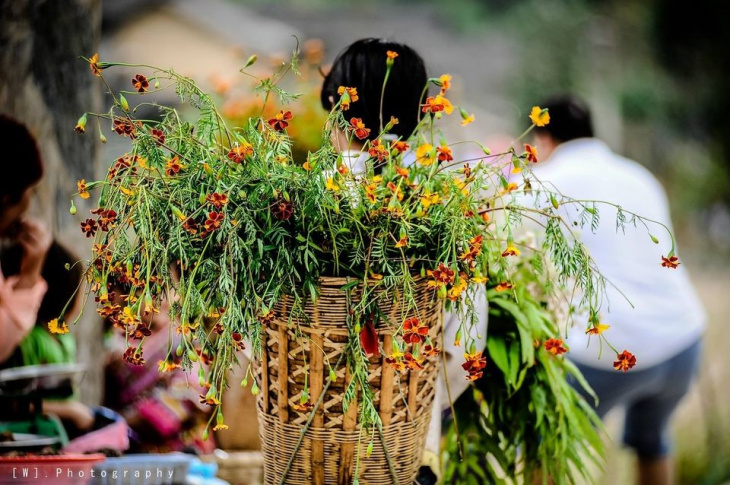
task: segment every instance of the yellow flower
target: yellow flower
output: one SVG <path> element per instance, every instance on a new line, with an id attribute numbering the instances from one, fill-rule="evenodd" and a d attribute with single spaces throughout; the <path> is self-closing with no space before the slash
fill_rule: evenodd
<path id="1" fill-rule="evenodd" d="M 339 185 L 335 182 L 333 178 L 328 178 L 326 182 L 326 189 L 335 192 L 337 192 L 342 189 L 340 189 Z"/>
<path id="2" fill-rule="evenodd" d="M 505 188 L 500 191 L 500 195 L 504 195 L 512 192 L 518 189 L 518 185 L 517 184 L 512 182 L 508 184 L 506 188 Z"/>
<path id="3" fill-rule="evenodd" d="M 440 200 L 440 195 L 437 193 L 431 193 L 427 188 L 420 197 L 421 204 L 422 204 L 425 210 L 432 205 L 438 204 Z"/>
<path id="4" fill-rule="evenodd" d="M 610 325 L 601 323 L 600 323 L 593 327 L 592 327 L 585 332 L 586 334 L 595 335 L 600 335 L 605 331 L 610 328 Z"/>
<path id="5" fill-rule="evenodd" d="M 444 74 L 439 77 L 439 80 L 441 84 L 441 94 L 443 95 L 451 86 L 450 81 L 451 83 L 452 76 L 448 74 Z"/>
<path id="6" fill-rule="evenodd" d="M 307 171 L 311 171 L 312 169 L 312 167 L 309 161 L 308 159 L 301 167 Z"/>
<path id="7" fill-rule="evenodd" d="M 513 245 L 511 244 L 510 243 L 502 254 L 502 257 L 513 256 L 518 256 L 521 254 L 519 249 L 518 249 Z"/>
<path id="8" fill-rule="evenodd" d="M 81 198 L 86 199 L 90 198 L 90 193 L 88 192 L 85 179 L 81 179 L 77 181 L 77 187 L 79 195 Z"/>
<path id="9" fill-rule="evenodd" d="M 461 127 L 462 126 L 466 126 L 472 123 L 475 119 L 475 115 L 473 114 L 467 114 L 466 116 L 462 115 Z"/>
<path id="10" fill-rule="evenodd" d="M 221 423 L 222 424 L 218 424 L 212 429 L 215 431 L 224 430 L 229 428 L 227 424 Z"/>
<path id="11" fill-rule="evenodd" d="M 434 153 L 433 146 L 427 143 L 420 145 L 417 149 L 416 154 L 417 162 L 424 166 L 429 166 L 433 164 L 436 159 Z"/>
<path id="12" fill-rule="evenodd" d="M 60 323 L 58 319 L 52 319 L 48 324 L 49 331 L 53 334 L 66 334 L 70 331 L 68 327 L 64 321 L 60 321 Z"/>
<path id="13" fill-rule="evenodd" d="M 541 127 L 545 126 L 549 123 L 550 117 L 549 113 L 538 106 L 533 106 L 530 115 L 530 119 L 536 126 Z"/>

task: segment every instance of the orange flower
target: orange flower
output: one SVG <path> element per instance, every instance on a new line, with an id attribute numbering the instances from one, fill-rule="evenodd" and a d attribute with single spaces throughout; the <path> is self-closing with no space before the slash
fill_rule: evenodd
<path id="1" fill-rule="evenodd" d="M 557 356 L 567 352 L 567 349 L 563 345 L 563 340 L 559 339 L 552 338 L 545 341 L 544 345 L 546 350 L 552 354 Z"/>
<path id="2" fill-rule="evenodd" d="M 549 125 L 550 117 L 549 113 L 538 106 L 533 106 L 530 113 L 529 118 L 536 126 L 541 127 L 546 126 L 548 123 Z"/>
<path id="3" fill-rule="evenodd" d="M 409 175 L 409 171 L 407 168 L 401 167 L 396 165 L 395 168 L 397 174 L 403 178 L 407 180 Z"/>
<path id="4" fill-rule="evenodd" d="M 398 354 L 398 356 L 395 352 L 392 356 L 385 358 L 385 362 L 399 372 L 406 370 L 406 365 L 404 361 L 399 358 L 402 354 Z"/>
<path id="5" fill-rule="evenodd" d="M 441 87 L 440 94 L 443 95 L 451 86 L 451 82 L 452 76 L 448 74 L 444 74 L 439 77 L 440 84 L 441 82 Z"/>
<path id="6" fill-rule="evenodd" d="M 99 65 L 99 58 L 98 53 L 95 53 L 89 60 L 89 66 L 93 75 L 96 76 L 101 76 L 101 72 L 102 68 Z"/>
<path id="7" fill-rule="evenodd" d="M 681 264 L 678 260 L 678 257 L 674 256 L 670 256 L 669 258 L 662 256 L 662 261 L 661 266 L 664 267 L 668 268 L 675 269 Z"/>
<path id="8" fill-rule="evenodd" d="M 206 201 L 210 203 L 214 206 L 219 209 L 226 205 L 229 201 L 227 194 L 215 192 L 206 196 Z"/>
<path id="9" fill-rule="evenodd" d="M 510 290 L 514 288 L 514 284 L 513 284 L 509 282 L 500 282 L 495 288 L 497 292 L 502 292 Z"/>
<path id="10" fill-rule="evenodd" d="M 205 404 L 212 407 L 220 405 L 220 401 L 215 396 L 214 392 L 210 392 L 215 388 L 211 388 L 206 395 L 199 395 L 199 401 L 201 404 Z"/>
<path id="11" fill-rule="evenodd" d="M 145 76 L 141 74 L 137 74 L 132 80 L 132 83 L 135 89 L 140 93 L 146 92 L 149 86 L 149 82 Z"/>
<path id="12" fill-rule="evenodd" d="M 140 366 L 144 366 L 146 363 L 143 357 L 141 348 L 128 347 L 124 353 L 122 359 L 134 365 Z"/>
<path id="13" fill-rule="evenodd" d="M 81 198 L 86 199 L 90 198 L 90 193 L 88 192 L 85 180 L 86 179 L 82 179 L 77 181 L 77 188 L 79 195 Z"/>
<path id="14" fill-rule="evenodd" d="M 468 373 L 465 379 L 472 381 L 476 380 L 482 377 L 484 368 L 486 367 L 486 357 L 482 356 L 482 352 L 477 352 L 473 354 L 464 354 L 465 362 L 462 364 L 462 368 Z"/>
<path id="15" fill-rule="evenodd" d="M 134 139 L 136 135 L 136 125 L 129 120 L 125 118 L 116 118 L 113 122 L 113 130 L 118 134 L 124 136 L 128 136 L 132 139 Z"/>
<path id="16" fill-rule="evenodd" d="M 385 146 L 381 144 L 379 140 L 375 140 L 371 142 L 370 147 L 368 152 L 371 157 L 375 158 L 379 161 L 383 161 L 384 158 L 388 156 L 388 151 Z"/>
<path id="17" fill-rule="evenodd" d="M 423 364 L 424 358 L 414 357 L 411 352 L 407 352 L 404 357 L 405 364 L 408 369 L 413 370 L 422 370 L 425 368 Z"/>
<path id="18" fill-rule="evenodd" d="M 81 229 L 84 234 L 88 237 L 93 237 L 97 230 L 97 224 L 95 220 L 91 219 L 87 219 L 81 223 Z"/>
<path id="19" fill-rule="evenodd" d="M 161 372 L 171 372 L 175 370 L 180 368 L 180 366 L 173 361 L 171 360 L 160 361 L 162 360 L 158 361 L 158 371 Z"/>
<path id="20" fill-rule="evenodd" d="M 243 338 L 241 333 L 237 332 L 233 332 L 231 335 L 233 345 L 236 350 L 237 351 L 241 351 L 245 349 L 245 343 L 243 342 Z"/>
<path id="21" fill-rule="evenodd" d="M 308 401 L 304 401 L 306 402 L 300 402 L 292 405 L 293 410 L 297 412 L 306 412 L 310 411 L 314 408 L 314 404 Z"/>
<path id="22" fill-rule="evenodd" d="M 438 159 L 441 162 L 445 162 L 452 161 L 453 159 L 452 152 L 450 148 L 447 146 L 444 145 L 437 147 Z"/>
<path id="23" fill-rule="evenodd" d="M 460 277 L 458 282 L 454 284 L 447 294 L 447 298 L 452 301 L 457 301 L 463 291 L 467 288 L 468 282 L 466 274 L 460 272 Z"/>
<path id="24" fill-rule="evenodd" d="M 460 255 L 460 259 L 467 261 L 472 261 L 481 254 L 483 243 L 483 235 L 478 235 L 473 238 L 469 240 L 469 249 Z"/>
<path id="25" fill-rule="evenodd" d="M 610 328 L 610 325 L 600 323 L 588 329 L 585 333 L 591 335 L 600 335 L 605 331 Z"/>
<path id="26" fill-rule="evenodd" d="M 279 220 L 288 220 L 293 214 L 294 208 L 293 204 L 285 199 L 280 197 L 272 206 L 271 209 L 272 214 Z"/>
<path id="27" fill-rule="evenodd" d="M 510 244 L 508 244 L 507 248 L 503 251 L 502 256 L 502 257 L 513 256 L 518 256 L 521 254 L 519 250 L 514 245 Z"/>
<path id="28" fill-rule="evenodd" d="M 70 331 L 65 321 L 59 321 L 59 319 L 52 319 L 48 324 L 48 328 L 51 334 L 66 334 Z"/>
<path id="29" fill-rule="evenodd" d="M 614 369 L 625 372 L 632 368 L 636 365 L 636 357 L 631 353 L 626 350 L 624 350 L 621 354 L 617 354 L 617 359 L 614 363 Z"/>
<path id="30" fill-rule="evenodd" d="M 400 248 L 408 246 L 408 238 L 407 236 L 403 236 L 395 245 L 395 248 Z"/>
<path id="31" fill-rule="evenodd" d="M 177 155 L 172 158 L 168 160 L 166 164 L 165 173 L 169 176 L 173 176 L 180 172 L 180 170 L 184 168 L 180 162 L 179 158 Z"/>
<path id="32" fill-rule="evenodd" d="M 406 142 L 402 141 L 395 141 L 391 143 L 391 150 L 394 150 L 400 152 L 398 153 L 403 153 L 409 149 L 409 145 Z"/>
<path id="33" fill-rule="evenodd" d="M 163 145 L 165 142 L 166 137 L 163 131 L 158 129 L 152 129 L 151 131 L 151 135 L 157 145 Z"/>
<path id="34" fill-rule="evenodd" d="M 386 55 L 389 60 L 393 60 L 398 57 L 399 54 L 398 53 L 394 51 L 388 50 L 386 53 Z"/>
<path id="35" fill-rule="evenodd" d="M 353 130 L 356 137 L 361 140 L 367 139 L 370 133 L 370 129 L 366 128 L 361 118 L 352 117 L 350 121 L 350 128 Z"/>
<path id="36" fill-rule="evenodd" d="M 536 147 L 532 147 L 532 146 L 528 144 L 524 144 L 525 149 L 527 154 L 527 161 L 530 162 L 537 163 L 538 160 L 537 155 L 538 157 L 537 149 Z"/>
<path id="37" fill-rule="evenodd" d="M 196 221 L 192 218 L 186 218 L 182 225 L 183 229 L 193 235 L 197 234 L 198 230 L 198 225 Z"/>
<path id="38" fill-rule="evenodd" d="M 428 335 L 429 329 L 427 325 L 422 325 L 419 319 L 415 317 L 407 318 L 403 323 L 403 328 L 404 332 L 403 337 L 404 342 L 410 344 L 422 343 Z"/>
<path id="39" fill-rule="evenodd" d="M 376 190 L 377 192 L 377 185 L 375 184 L 369 184 L 365 186 L 365 190 L 366 196 L 368 199 L 372 204 L 376 203 L 377 199 Z"/>
<path id="40" fill-rule="evenodd" d="M 231 148 L 227 155 L 229 159 L 235 163 L 239 163 L 243 162 L 246 157 L 254 154 L 253 146 L 249 143 L 244 141 Z"/>
<path id="41" fill-rule="evenodd" d="M 221 224 L 225 217 L 224 213 L 215 212 L 217 211 L 213 211 L 208 214 L 208 217 L 204 225 L 206 231 L 210 232 L 216 229 L 220 228 Z"/>
<path id="42" fill-rule="evenodd" d="M 343 111 L 348 110 L 351 102 L 352 103 L 356 102 L 360 99 L 357 92 L 357 88 L 350 87 L 340 86 L 337 92 L 341 97 L 341 107 Z"/>
<path id="43" fill-rule="evenodd" d="M 434 280 L 428 284 L 431 286 L 435 286 L 430 283 L 434 283 L 445 285 L 453 283 L 455 278 L 455 272 L 451 269 L 442 263 L 439 263 L 438 269 L 432 270 L 428 270 L 427 274 Z"/>
<path id="44" fill-rule="evenodd" d="M 441 349 L 430 344 L 426 344 L 421 350 L 421 352 L 424 356 L 429 357 L 438 355 L 441 353 Z"/>
<path id="45" fill-rule="evenodd" d="M 427 113 L 432 113 L 445 112 L 447 115 L 453 113 L 453 106 L 448 99 L 439 94 L 435 97 L 427 97 L 426 102 L 422 107 L 422 112 Z"/>
<path id="46" fill-rule="evenodd" d="M 402 200 L 404 196 L 401 190 L 391 181 L 392 182 L 388 182 L 387 187 L 387 188 L 393 192 L 399 202 L 400 201 Z"/>
<path id="47" fill-rule="evenodd" d="M 290 121 L 293 117 L 292 113 L 289 111 L 282 110 L 272 118 L 268 120 L 268 124 L 273 128 L 278 131 L 282 131 L 288 127 Z"/>

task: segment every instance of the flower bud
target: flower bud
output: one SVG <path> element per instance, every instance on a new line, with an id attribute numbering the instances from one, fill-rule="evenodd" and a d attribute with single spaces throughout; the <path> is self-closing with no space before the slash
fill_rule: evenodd
<path id="1" fill-rule="evenodd" d="M 84 113 L 78 120 L 74 131 L 79 134 L 84 134 L 87 121 L 87 113 Z"/>
<path id="2" fill-rule="evenodd" d="M 254 64 L 257 61 L 258 57 L 256 54 L 252 54 L 247 60 L 244 66 L 241 70 L 242 71 L 247 68 Z"/>
<path id="3" fill-rule="evenodd" d="M 260 391 L 256 381 L 254 381 L 251 389 L 252 395 L 256 396 L 258 395 Z"/>
<path id="4" fill-rule="evenodd" d="M 77 213 L 77 209 L 75 205 L 73 198 L 71 201 L 71 206 L 69 211 L 71 215 L 75 215 Z"/>
<path id="5" fill-rule="evenodd" d="M 125 111 L 129 111 L 129 105 L 127 100 L 121 93 L 119 96 L 119 101 L 121 108 Z"/>

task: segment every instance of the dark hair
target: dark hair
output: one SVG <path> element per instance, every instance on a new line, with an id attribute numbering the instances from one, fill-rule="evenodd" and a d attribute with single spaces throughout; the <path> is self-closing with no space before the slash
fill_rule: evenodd
<path id="1" fill-rule="evenodd" d="M 550 116 L 550 121 L 545 127 L 535 127 L 537 133 L 548 133 L 558 142 L 566 142 L 574 139 L 594 136 L 594 132 L 591 117 L 590 111 L 586 103 L 579 97 L 572 95 L 562 95 L 549 98 L 539 105 L 542 108 L 547 108 Z"/>
<path id="2" fill-rule="evenodd" d="M 3 177 L 0 177 L 0 200 L 4 202 L 7 196 L 7 202 L 13 204 L 18 202 L 26 190 L 36 184 L 41 178 L 43 174 L 43 165 L 35 138 L 29 131 L 25 125 L 5 115 L 0 114 L 0 146 L 13 148 L 7 152 L 13 152 L 13 161 L 8 160 L 3 167 Z"/>
<path id="3" fill-rule="evenodd" d="M 83 277 L 83 270 L 81 264 L 75 264 L 78 259 L 68 250 L 58 242 L 54 241 L 48 251 L 41 275 L 48 285 L 48 289 L 42 300 L 36 319 L 38 324 L 45 324 L 55 318 L 59 317 L 69 300 L 77 298 L 76 290 Z M 19 274 L 22 257 L 22 247 L 17 244 L 3 251 L 0 257 L 0 263 L 3 273 L 8 276 Z M 66 265 L 70 265 L 70 269 L 66 269 Z"/>
<path id="4" fill-rule="evenodd" d="M 324 109 L 329 111 L 332 107 L 331 97 L 337 102 L 339 95 L 337 91 L 340 86 L 357 88 L 359 100 L 351 104 L 345 115 L 348 120 L 353 117 L 362 119 L 366 127 L 371 128 L 370 139 L 374 139 L 379 135 L 381 93 L 386 70 L 387 51 L 397 52 L 398 56 L 395 60 L 387 83 L 383 100 L 383 124 L 387 124 L 391 117 L 397 117 L 399 121 L 389 132 L 405 139 L 412 134 L 420 118 L 420 106 L 424 101 L 421 95 L 428 81 L 425 64 L 420 55 L 407 45 L 382 39 L 368 38 L 354 42 L 338 55 L 324 80 L 321 95 L 321 102 Z"/>

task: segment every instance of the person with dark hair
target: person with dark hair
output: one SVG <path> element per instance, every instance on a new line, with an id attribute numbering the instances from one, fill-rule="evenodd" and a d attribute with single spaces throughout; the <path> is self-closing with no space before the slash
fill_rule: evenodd
<path id="1" fill-rule="evenodd" d="M 0 145 L 13 148 L 13 157 L 4 164 L 4 173 L 0 180 L 0 239 L 11 240 L 19 243 L 22 249 L 22 254 L 19 258 L 19 272 L 12 277 L 6 279 L 0 271 L 0 362 L 5 361 L 14 351 L 17 346 L 35 325 L 39 308 L 47 286 L 41 275 L 41 271 L 52 240 L 50 233 L 41 222 L 25 216 L 31 200 L 32 189 L 43 176 L 43 168 L 39 151 L 34 138 L 24 125 L 6 116 L 0 115 Z"/>
<path id="2" fill-rule="evenodd" d="M 571 204 L 561 204 L 561 214 L 567 221 L 574 221 L 574 228 L 604 276 L 610 282 L 599 324 L 586 331 L 586 325 L 574 325 L 568 332 L 569 357 L 578 367 L 599 398 L 596 412 L 602 417 L 615 406 L 626 407 L 623 442 L 636 451 L 639 457 L 637 482 L 643 484 L 667 484 L 672 482 L 669 424 L 675 409 L 688 390 L 699 365 L 702 335 L 706 324 L 706 315 L 684 268 L 672 254 L 662 254 L 662 245 L 655 244 L 644 226 L 626 223 L 621 231 L 612 222 L 621 220 L 620 209 L 633 212 L 671 228 L 668 199 L 658 180 L 639 163 L 617 155 L 602 141 L 594 137 L 590 111 L 585 102 L 573 96 L 562 96 L 549 99 L 539 106 L 549 109 L 550 123 L 534 130 L 539 161 L 532 172 L 539 181 L 570 199 L 606 201 L 613 205 L 596 204 L 602 223 L 595 231 L 581 228 L 580 215 Z M 619 351 L 627 350 L 618 355 L 601 346 L 603 337 Z M 663 227 L 650 225 L 648 229 L 658 237 Z M 588 402 L 593 403 L 593 398 L 586 395 Z"/>
<path id="3" fill-rule="evenodd" d="M 351 103 L 345 114 L 348 119 L 357 118 L 370 130 L 368 135 L 363 141 L 376 139 L 381 133 L 380 128 L 388 124 L 391 118 L 398 118 L 398 124 L 394 125 L 384 137 L 393 139 L 397 138 L 408 139 L 420 121 L 421 111 L 420 107 L 425 98 L 424 88 L 427 86 L 428 80 L 424 59 L 413 49 L 405 44 L 383 39 L 367 38 L 356 41 L 346 48 L 336 57 L 331 69 L 324 79 L 321 94 L 321 102 L 324 109 L 330 111 L 340 97 L 340 87 L 355 88 L 358 101 Z M 333 133 L 335 146 L 343 152 L 352 151 L 352 155 L 345 158 L 352 171 L 363 172 L 366 157 L 358 157 L 363 142 L 356 140 L 348 141 L 346 136 L 339 130 Z M 383 87 L 387 68 L 386 61 L 389 52 L 397 53 L 397 59 L 392 64 L 390 73 L 384 92 Z"/>
<path id="4" fill-rule="evenodd" d="M 326 110 L 331 110 L 340 98 L 340 87 L 356 89 L 357 101 L 351 103 L 345 114 L 349 118 L 360 118 L 370 131 L 364 141 L 350 140 L 341 132 L 335 133 L 334 147 L 343 153 L 343 161 L 353 173 L 365 173 L 368 154 L 361 151 L 365 141 L 377 139 L 381 134 L 381 126 L 387 125 L 392 116 L 399 120 L 381 139 L 409 139 L 420 121 L 421 107 L 427 96 L 428 77 L 424 61 L 416 51 L 407 45 L 383 39 L 367 38 L 355 42 L 346 48 L 337 56 L 329 73 L 324 80 L 321 96 L 322 107 Z M 441 437 L 442 411 L 449 408 L 449 404 L 444 379 L 448 379 L 451 395 L 455 400 L 470 384 L 465 378 L 460 358 L 464 350 L 455 346 L 456 332 L 460 328 L 458 315 L 446 312 L 443 324 L 444 332 L 445 374 L 437 384 L 431 424 L 424 448 L 423 460 L 416 482 L 422 485 L 436 484 L 440 474 L 439 451 Z M 481 337 L 486 335 L 487 311 L 485 297 L 484 307 L 479 309 L 473 331 Z M 383 83 L 386 75 L 389 57 L 394 55 L 389 76 L 383 93 Z M 404 158 L 405 165 L 416 160 L 407 154 Z"/>

